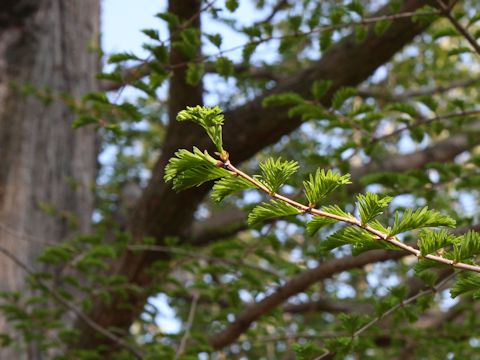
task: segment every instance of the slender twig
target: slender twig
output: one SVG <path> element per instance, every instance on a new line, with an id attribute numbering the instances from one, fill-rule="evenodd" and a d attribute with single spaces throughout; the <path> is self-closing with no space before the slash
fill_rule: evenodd
<path id="1" fill-rule="evenodd" d="M 480 45 L 472 35 L 459 23 L 451 13 L 451 7 L 447 6 L 442 0 L 436 0 L 437 4 L 438 4 L 442 11 L 442 13 L 461 34 L 470 44 L 474 49 L 477 53 L 479 56 L 480 54 Z"/>
<path id="2" fill-rule="evenodd" d="M 132 250 L 153 251 L 163 252 L 167 253 L 176 254 L 182 256 L 192 257 L 207 260 L 205 261 L 218 262 L 235 266 L 235 267 L 242 266 L 256 270 L 281 279 L 284 277 L 273 270 L 265 268 L 256 264 L 242 260 L 237 260 L 226 258 L 215 257 L 197 252 L 188 251 L 184 249 L 164 246 L 158 245 L 129 245 L 128 248 Z"/>
<path id="3" fill-rule="evenodd" d="M 448 84 L 443 85 L 423 87 L 407 91 L 390 93 L 384 89 L 372 89 L 363 87 L 358 90 L 357 95 L 364 98 L 371 97 L 389 101 L 394 101 L 401 102 L 415 97 L 438 94 L 444 93 L 456 88 L 463 88 L 475 85 L 480 82 L 480 79 L 476 78 L 472 79 L 465 79 L 454 81 Z"/>
<path id="4" fill-rule="evenodd" d="M 275 6 L 273 6 L 272 10 L 269 15 L 265 17 L 265 18 L 254 23 L 253 26 L 256 27 L 260 26 L 267 23 L 271 22 L 278 12 L 280 11 L 289 5 L 289 1 L 287 0 L 279 0 Z"/>
<path id="5" fill-rule="evenodd" d="M 382 21 L 389 21 L 412 17 L 413 16 L 436 16 L 440 15 L 440 12 L 417 12 L 413 11 L 411 12 L 406 12 L 388 15 L 365 18 L 358 21 L 349 22 L 341 24 L 319 26 L 308 31 L 301 32 L 301 31 L 290 34 L 266 37 L 243 44 L 239 45 L 220 51 L 216 54 L 206 55 L 195 60 L 192 62 L 203 62 L 208 59 L 222 56 L 227 53 L 241 49 L 249 45 L 255 45 L 257 46 L 263 43 L 274 40 L 281 40 L 291 38 L 296 38 L 320 33 L 330 31 L 339 30 L 345 28 L 361 25 L 370 25 Z M 170 66 L 170 69 L 186 66 L 189 62 L 184 62 L 175 64 Z"/>
<path id="6" fill-rule="evenodd" d="M 190 335 L 190 331 L 193 325 L 193 323 L 199 298 L 199 293 L 194 293 L 191 305 L 189 312 L 188 318 L 185 329 L 185 332 L 181 340 L 176 352 L 174 359 L 175 360 L 179 359 L 180 356 L 184 353 L 188 339 Z"/>
<path id="7" fill-rule="evenodd" d="M 453 273 L 447 277 L 434 286 L 419 292 L 416 294 L 400 302 L 366 324 L 352 334 L 352 340 L 358 337 L 367 330 L 379 322 L 379 321 L 393 313 L 397 310 L 409 304 L 426 295 L 438 292 L 441 288 L 453 278 L 457 274 Z M 319 356 L 313 360 L 319 360 L 324 359 L 328 356 L 332 354 L 330 351 L 326 351 L 326 352 Z"/>
<path id="8" fill-rule="evenodd" d="M 204 63 L 209 60 L 223 56 L 228 53 L 242 49 L 249 45 L 253 45 L 257 46 L 272 40 L 281 40 L 291 38 L 296 38 L 320 33 L 328 31 L 341 30 L 339 29 L 363 25 L 368 25 L 383 21 L 389 21 L 412 17 L 413 16 L 433 16 L 440 15 L 440 12 L 405 12 L 396 14 L 366 18 L 356 21 L 341 24 L 320 26 L 307 31 L 290 34 L 265 37 L 239 45 L 217 52 L 216 54 L 204 55 L 190 61 L 181 62 L 174 64 L 164 65 L 164 69 L 168 71 L 186 66 L 190 63 Z M 116 91 L 123 87 L 128 85 L 132 81 L 144 76 L 149 75 L 151 70 L 148 63 L 152 56 L 145 60 L 139 64 L 123 70 L 123 80 L 120 84 L 109 81 L 105 81 L 102 87 L 106 91 Z M 268 75 L 271 73 L 256 70 L 257 73 Z M 208 66 L 208 71 L 214 71 L 214 67 Z M 243 70 L 243 66 L 239 65 L 236 67 Z"/>
<path id="9" fill-rule="evenodd" d="M 480 110 L 474 110 L 470 110 L 458 112 L 454 112 L 425 119 L 416 122 L 397 129 L 387 134 L 377 137 L 372 138 L 370 142 L 371 144 L 379 142 L 403 132 L 409 130 L 411 130 L 417 127 L 431 123 L 437 121 L 445 120 L 463 116 L 467 117 L 468 116 L 472 116 L 480 114 Z"/>
<path id="10" fill-rule="evenodd" d="M 358 219 L 352 216 L 347 217 L 327 212 L 322 210 L 316 209 L 298 202 L 280 194 L 271 191 L 263 184 L 259 181 L 233 166 L 228 158 L 227 160 L 220 160 L 225 168 L 237 175 L 245 179 L 273 198 L 280 200 L 296 208 L 302 213 L 308 213 L 314 216 L 329 218 L 358 227 L 366 231 L 372 235 L 378 240 L 384 241 L 393 245 L 414 255 L 418 258 L 424 258 L 459 269 L 467 270 L 480 273 L 480 266 L 459 262 L 436 255 L 430 254 L 422 255 L 421 251 L 400 241 L 396 237 L 375 229 L 368 224 L 364 224 Z"/>
<path id="11" fill-rule="evenodd" d="M 23 262 L 11 252 L 3 246 L 0 246 L 0 253 L 2 253 L 19 267 L 23 269 L 27 274 L 31 276 L 32 280 L 43 289 L 50 294 L 53 299 L 58 303 L 75 314 L 92 329 L 107 338 L 121 347 L 126 349 L 132 353 L 137 359 L 143 359 L 144 355 L 142 350 L 122 339 L 117 336 L 96 322 L 86 314 L 76 305 L 65 299 L 62 295 L 42 281 L 33 270 L 32 270 Z"/>

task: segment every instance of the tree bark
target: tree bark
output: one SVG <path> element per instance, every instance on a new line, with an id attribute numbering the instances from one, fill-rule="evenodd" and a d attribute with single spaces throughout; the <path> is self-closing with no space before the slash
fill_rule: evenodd
<path id="1" fill-rule="evenodd" d="M 31 268 L 38 269 L 36 258 L 45 244 L 35 239 L 46 239 L 50 243 L 57 243 L 77 233 L 89 233 L 94 200 L 92 188 L 95 182 L 97 146 L 95 130 L 91 127 L 73 130 L 71 125 L 74 115 L 65 102 L 59 98 L 61 94 L 78 97 L 97 88 L 96 74 L 99 69 L 99 0 L 17 0 L 3 2 L 0 6 L 0 151 L 2 162 L 0 168 L 0 234 L 1 244 Z M 21 291 L 24 286 L 25 273 L 7 258 L 0 258 L 0 290 Z M 21 358 L 18 353 L 10 354 L 0 351 L 0 359 Z M 0 314 L 0 331 L 5 331 L 5 321 Z M 51 99 L 42 99 L 41 93 L 51 93 Z M 27 358 L 38 358 L 38 354 L 30 353 Z"/>

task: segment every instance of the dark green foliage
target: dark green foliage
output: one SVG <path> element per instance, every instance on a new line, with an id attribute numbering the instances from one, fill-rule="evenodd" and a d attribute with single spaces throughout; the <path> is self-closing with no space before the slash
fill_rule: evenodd
<path id="1" fill-rule="evenodd" d="M 454 298 L 462 294 L 470 292 L 475 292 L 474 295 L 477 299 L 480 298 L 480 275 L 466 272 L 461 274 L 454 284 L 450 291 L 451 296 Z"/>
<path id="2" fill-rule="evenodd" d="M 320 81 L 315 81 L 312 86 L 312 93 L 314 97 L 316 100 L 320 100 L 325 94 L 331 86 L 332 82 L 328 80 L 322 80 Z"/>
<path id="3" fill-rule="evenodd" d="M 342 88 L 336 92 L 333 98 L 332 103 L 332 108 L 336 110 L 339 110 L 346 101 L 347 100 L 357 94 L 357 90 L 354 88 L 344 87 L 346 88 Z"/>
<path id="4" fill-rule="evenodd" d="M 204 64 L 199 64 L 189 63 L 187 67 L 187 79 L 186 77 L 187 82 L 191 85 L 195 85 L 199 83 L 200 82 L 205 71 L 205 67 Z"/>

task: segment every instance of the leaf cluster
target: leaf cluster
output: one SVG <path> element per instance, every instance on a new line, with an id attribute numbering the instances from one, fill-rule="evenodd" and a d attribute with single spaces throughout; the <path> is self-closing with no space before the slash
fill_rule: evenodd
<path id="1" fill-rule="evenodd" d="M 274 193 L 278 191 L 282 185 L 284 185 L 289 178 L 298 170 L 298 163 L 295 161 L 287 161 L 280 158 L 276 159 L 269 158 L 265 161 L 259 164 L 262 171 L 262 176 L 261 180 L 265 183 L 271 192 Z"/>
<path id="2" fill-rule="evenodd" d="M 343 175 L 336 173 L 331 170 L 326 171 L 323 169 L 318 169 L 314 174 L 310 174 L 309 179 L 303 182 L 306 196 L 308 200 L 310 206 L 314 206 L 318 203 L 331 192 L 341 185 L 347 184 L 351 183 L 349 174 Z"/>
<path id="3" fill-rule="evenodd" d="M 221 110 L 218 106 L 210 107 L 194 106 L 196 107 L 188 107 L 184 110 L 180 111 L 177 117 L 177 121 L 191 121 L 202 126 L 216 147 L 218 152 L 224 154 L 222 136 L 222 126 L 224 122 L 224 117 Z"/>
<path id="4" fill-rule="evenodd" d="M 164 178 L 166 182 L 172 182 L 174 191 L 180 191 L 195 186 L 199 186 L 205 182 L 228 176 L 231 174 L 226 170 L 217 166 L 217 161 L 205 151 L 206 152 L 201 152 L 198 148 L 194 147 L 193 152 L 183 149 L 176 152 L 174 157 L 171 158 L 165 169 L 165 173 Z"/>

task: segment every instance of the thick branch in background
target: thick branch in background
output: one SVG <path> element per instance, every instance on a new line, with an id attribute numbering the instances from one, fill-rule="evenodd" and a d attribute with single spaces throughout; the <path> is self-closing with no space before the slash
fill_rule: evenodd
<path id="1" fill-rule="evenodd" d="M 278 288 L 273 294 L 268 296 L 259 302 L 253 304 L 236 317 L 233 323 L 229 324 L 226 329 L 210 338 L 209 343 L 215 349 L 220 349 L 232 343 L 243 333 L 248 329 L 251 324 L 265 314 L 271 311 L 284 302 L 290 297 L 307 289 L 312 285 L 337 273 L 348 270 L 365 266 L 367 264 L 390 260 L 398 259 L 409 254 L 399 251 L 374 250 L 355 256 L 348 256 L 338 259 L 330 260 L 322 263 L 315 268 L 306 271 L 288 281 L 286 284 Z"/>
<path id="2" fill-rule="evenodd" d="M 411 169 L 419 169 L 432 162 L 445 162 L 450 161 L 463 152 L 467 151 L 479 144 L 478 136 L 473 135 L 479 130 L 480 122 L 476 122 L 471 128 L 469 133 L 458 134 L 438 142 L 430 147 L 409 154 L 392 156 L 387 158 L 382 161 L 369 163 L 368 165 L 351 168 L 351 173 L 352 177 L 357 179 L 367 174 L 379 171 L 401 172 Z"/>
<path id="3" fill-rule="evenodd" d="M 413 23 L 408 19 L 396 19 L 382 36 L 377 36 L 372 28 L 364 41 L 359 43 L 352 34 L 330 48 L 318 62 L 288 79 L 282 81 L 270 92 L 253 100 L 247 104 L 225 114 L 226 120 L 224 142 L 236 163 L 247 159 L 263 148 L 276 142 L 282 136 L 288 134 L 301 124 L 301 118 L 288 118 L 286 108 L 265 109 L 261 106 L 265 96 L 286 91 L 295 91 L 308 98 L 312 82 L 321 79 L 331 79 L 333 84 L 330 90 L 322 100 L 323 105 L 328 106 L 334 92 L 344 86 L 355 86 L 370 77 L 376 69 L 387 61 L 426 28 L 425 24 Z M 161 156 L 154 168 L 152 178 L 136 211 L 130 222 L 130 229 L 134 242 L 141 242 L 145 236 L 156 237 L 160 244 L 165 236 L 185 236 L 189 233 L 195 209 L 209 189 L 204 187 L 176 194 L 163 182 L 163 169 L 175 151 L 180 148 L 190 148 L 195 145 L 201 148 L 211 148 L 209 140 L 198 127 L 191 127 L 182 123 L 181 127 L 172 124 L 168 130 Z M 95 303 L 91 316 L 99 323 L 107 328 L 111 326 L 126 330 L 133 320 L 141 311 L 149 292 L 138 295 L 133 295 L 127 302 L 131 307 L 117 312 L 122 300 L 115 296 L 112 304 Z M 124 276 L 133 283 L 148 289 L 153 280 L 146 270 L 159 256 L 149 253 L 139 253 L 128 252 L 114 264 L 115 273 Z M 423 0 L 405 0 L 399 12 L 414 11 L 426 4 Z M 102 341 L 93 341 L 91 332 L 81 331 L 82 344 L 99 345 Z M 381 16 L 389 13 L 390 6 L 385 6 L 374 16 Z M 188 92 L 172 93 L 173 97 L 184 97 Z M 189 104 L 184 102 L 182 107 Z"/>
<path id="4" fill-rule="evenodd" d="M 146 230 L 156 223 L 165 226 L 166 234 L 180 236 L 192 221 L 193 209 L 183 205 L 193 200 L 197 202 L 201 199 L 201 194 L 194 196 L 188 192 L 181 194 L 175 199 L 164 198 L 157 189 L 150 187 L 145 196 L 148 196 L 149 202 L 144 206 L 139 206 L 134 215 L 134 220 L 130 222 L 130 229 L 135 239 L 140 240 L 149 234 L 155 236 L 153 231 Z M 168 111 L 169 117 L 168 136 L 163 150 L 172 155 L 176 145 L 171 144 L 172 139 L 191 139 L 191 135 L 197 130 L 195 124 L 181 124 L 175 121 L 178 112 L 188 106 L 201 105 L 203 101 L 203 85 L 192 86 L 186 83 L 186 67 L 176 67 L 170 78 Z M 125 302 L 118 298 L 105 308 L 105 303 L 94 309 L 91 316 L 99 323 L 108 327 L 115 324 L 121 324 L 123 329 L 127 328 L 142 308 L 147 295 L 133 298 L 128 301 L 130 309 L 125 309 Z M 158 258 L 158 253 L 146 252 L 143 257 L 131 252 L 127 253 L 119 262 L 113 264 L 115 272 L 124 274 L 128 279 L 138 284 L 146 285 L 152 281 L 151 276 L 139 271 L 145 269 L 143 263 L 150 264 Z M 169 2 L 168 11 L 178 16 L 181 21 L 188 22 L 190 28 L 200 29 L 201 0 L 193 0 L 177 1 L 173 0 Z M 84 336 L 80 337 L 78 343 L 79 347 L 94 347 L 106 340 L 89 332 L 87 328 L 80 323 L 80 327 Z M 182 63 L 189 60 L 177 47 L 172 46 L 170 57 L 170 64 Z M 180 35 L 182 28 L 170 28 L 172 42 L 175 42 Z M 163 185 L 163 175 L 159 172 L 154 172 L 152 182 Z M 169 209 L 181 210 L 172 217 L 166 214 Z M 159 209 L 165 214 L 158 213 L 159 217 L 150 216 Z M 141 204 L 145 204 L 144 200 Z"/>
<path id="5" fill-rule="evenodd" d="M 465 88 L 470 87 L 479 83 L 480 79 L 476 78 L 470 79 L 454 80 L 447 84 L 434 86 L 427 86 L 416 89 L 408 90 L 401 92 L 389 92 L 384 89 L 380 89 L 361 87 L 358 91 L 358 95 L 365 98 L 371 97 L 388 101 L 401 102 L 420 96 L 426 96 L 445 93 L 456 88 Z"/>

